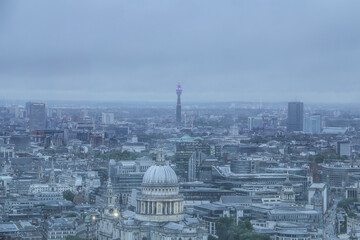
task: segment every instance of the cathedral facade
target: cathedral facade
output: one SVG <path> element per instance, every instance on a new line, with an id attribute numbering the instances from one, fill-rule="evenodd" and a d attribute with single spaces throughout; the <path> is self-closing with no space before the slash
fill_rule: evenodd
<path id="1" fill-rule="evenodd" d="M 144 174 L 141 193 L 137 194 L 137 204 L 135 213 L 128 211 L 120 216 L 117 210 L 108 200 L 98 227 L 98 239 L 105 240 L 113 239 L 136 240 L 208 240 L 208 235 L 207 231 L 199 219 L 188 216 L 184 213 L 184 201 L 183 197 L 179 192 L 178 178 L 173 169 L 165 163 L 162 150 L 160 148 L 155 165 L 151 166 Z M 111 194 L 111 185 L 108 185 L 107 195 L 106 198 L 109 199 Z M 113 209 L 110 213 L 108 209 Z"/>

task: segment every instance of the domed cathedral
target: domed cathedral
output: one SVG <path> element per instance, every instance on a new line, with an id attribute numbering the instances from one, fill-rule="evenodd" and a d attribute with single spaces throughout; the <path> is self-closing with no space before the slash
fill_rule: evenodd
<path id="1" fill-rule="evenodd" d="M 295 194 L 292 183 L 290 182 L 289 178 L 289 174 L 287 174 L 287 177 L 283 185 L 281 190 L 281 194 L 280 197 L 282 201 L 287 202 L 295 202 Z"/>
<path id="2" fill-rule="evenodd" d="M 179 186 L 177 176 L 172 168 L 166 164 L 161 146 L 158 151 L 156 163 L 147 170 L 143 178 L 141 193 L 138 193 L 137 198 L 136 214 L 129 214 L 128 210 L 122 217 L 119 224 L 120 230 L 120 239 L 133 240 L 204 240 L 208 239 L 208 234 L 202 223 L 199 219 L 188 216 L 184 214 L 184 201 L 183 197 L 179 192 Z"/>
<path id="3" fill-rule="evenodd" d="M 165 160 L 161 149 L 158 153 L 157 161 L 155 165 L 150 167 L 146 172 L 143 178 L 142 186 L 142 190 L 140 194 L 138 194 L 137 198 L 136 219 L 142 221 L 157 222 L 176 221 L 180 221 L 184 219 L 183 210 L 183 196 L 179 194 L 179 186 L 177 176 L 172 168 L 165 164 Z"/>

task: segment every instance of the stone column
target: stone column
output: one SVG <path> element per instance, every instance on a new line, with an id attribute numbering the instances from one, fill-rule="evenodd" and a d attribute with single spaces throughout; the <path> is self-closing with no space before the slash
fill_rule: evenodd
<path id="1" fill-rule="evenodd" d="M 177 214 L 178 213 L 178 209 L 179 205 L 177 201 L 174 203 L 174 213 Z M 175 207 L 176 205 L 176 209 Z M 175 210 L 176 210 L 176 211 L 175 212 Z"/>
<path id="2" fill-rule="evenodd" d="M 161 202 L 157 202 L 158 209 L 157 209 L 159 214 L 162 214 L 162 209 L 163 211 L 162 206 Z"/>

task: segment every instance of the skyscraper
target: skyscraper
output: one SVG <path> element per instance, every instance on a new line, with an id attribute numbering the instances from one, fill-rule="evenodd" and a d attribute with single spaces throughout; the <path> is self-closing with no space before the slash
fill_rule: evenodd
<path id="1" fill-rule="evenodd" d="M 337 142 L 336 149 L 336 153 L 340 156 L 345 156 L 350 157 L 351 155 L 351 142 L 347 140 L 343 141 L 341 141 Z"/>
<path id="2" fill-rule="evenodd" d="M 304 106 L 302 102 L 289 102 L 288 105 L 288 113 L 287 126 L 287 130 L 291 132 L 294 131 L 302 131 L 303 129 L 303 110 Z"/>
<path id="3" fill-rule="evenodd" d="M 180 83 L 179 83 L 176 89 L 177 96 L 177 100 L 176 115 L 176 121 L 177 123 L 181 123 L 181 97 L 182 89 Z"/>
<path id="4" fill-rule="evenodd" d="M 264 129 L 264 122 L 262 117 L 249 117 L 248 120 L 248 127 L 250 131 L 262 129 Z"/>
<path id="5" fill-rule="evenodd" d="M 30 122 L 29 123 L 30 127 L 30 131 L 39 130 L 45 130 L 46 128 L 46 115 L 45 104 L 43 103 L 31 103 L 30 106 L 30 114 L 29 118 Z"/>
<path id="6" fill-rule="evenodd" d="M 176 143 L 176 152 L 175 156 L 176 162 L 176 171 L 179 178 L 179 179 L 187 181 L 187 180 L 189 176 L 189 161 L 191 161 L 190 157 L 191 157 L 193 153 L 197 151 L 202 153 L 208 156 L 214 154 L 215 158 L 220 158 L 221 154 L 221 145 L 215 145 L 215 146 L 209 143 L 198 140 L 189 140 L 187 141 L 180 141 Z"/>
<path id="7" fill-rule="evenodd" d="M 189 160 L 188 173 L 188 181 L 190 182 L 195 181 L 199 181 L 200 179 L 200 169 L 201 165 L 203 162 L 207 157 L 208 156 L 200 151 L 196 151 L 194 152 L 193 152 Z"/>
<path id="8" fill-rule="evenodd" d="M 305 133 L 314 134 L 320 134 L 321 130 L 321 116 L 318 114 L 313 115 L 304 117 L 304 121 L 303 130 Z"/>
<path id="9" fill-rule="evenodd" d="M 27 119 L 28 118 L 30 117 L 30 110 L 31 102 L 26 102 L 25 105 L 25 110 Z"/>
<path id="10" fill-rule="evenodd" d="M 109 124 L 114 124 L 114 113 L 102 113 L 102 124 L 111 125 Z"/>

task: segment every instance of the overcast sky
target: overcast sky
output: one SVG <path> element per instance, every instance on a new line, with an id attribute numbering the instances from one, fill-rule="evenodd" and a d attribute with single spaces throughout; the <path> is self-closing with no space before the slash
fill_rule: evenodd
<path id="1" fill-rule="evenodd" d="M 175 88 L 179 80 L 183 87 L 183 101 L 282 101 L 301 100 L 307 102 L 360 102 L 360 1 L 334 0 L 267 0 L 203 1 L 109 0 L 61 0 L 57 1 L 41 0 L 0 0 L 0 99 L 44 100 L 157 101 L 176 101 Z"/>

